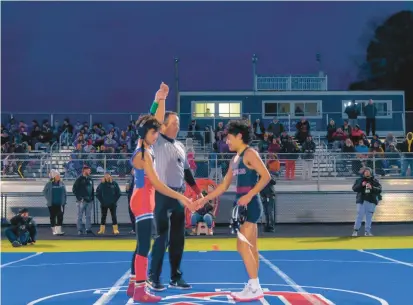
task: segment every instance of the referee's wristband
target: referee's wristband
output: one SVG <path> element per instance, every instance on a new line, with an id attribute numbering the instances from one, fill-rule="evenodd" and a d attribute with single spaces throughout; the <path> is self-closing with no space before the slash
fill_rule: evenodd
<path id="1" fill-rule="evenodd" d="M 150 109 L 150 113 L 151 115 L 155 115 L 158 108 L 158 106 L 159 106 L 157 101 L 153 101 L 153 102 Z"/>

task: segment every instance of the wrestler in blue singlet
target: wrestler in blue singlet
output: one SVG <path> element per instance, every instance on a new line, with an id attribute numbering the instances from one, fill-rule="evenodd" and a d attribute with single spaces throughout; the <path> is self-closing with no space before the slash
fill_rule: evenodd
<path id="1" fill-rule="evenodd" d="M 232 173 L 236 180 L 236 200 L 245 195 L 256 185 L 259 179 L 258 173 L 253 169 L 248 168 L 243 161 L 243 157 L 245 153 L 251 147 L 247 147 L 239 156 L 237 162 L 234 161 L 235 157 L 231 160 Z M 253 223 L 257 223 L 261 217 L 263 210 L 263 208 L 260 196 L 259 194 L 255 195 L 247 206 L 246 213 L 246 221 Z"/>

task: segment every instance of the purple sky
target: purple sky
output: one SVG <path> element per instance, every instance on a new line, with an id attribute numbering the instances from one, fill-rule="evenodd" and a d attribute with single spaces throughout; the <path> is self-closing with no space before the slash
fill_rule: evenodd
<path id="1" fill-rule="evenodd" d="M 363 36 L 370 34 L 367 24 L 373 20 L 383 20 L 390 15 L 404 9 L 413 9 L 412 2 L 231 2 L 224 3 L 212 2 L 116 2 L 70 2 L 49 3 L 2 2 L 2 111 L 51 111 L 51 106 L 60 111 L 100 111 L 145 111 L 159 82 L 164 80 L 173 87 L 174 77 L 174 56 L 181 58 L 180 71 L 181 90 L 233 90 L 252 89 L 252 74 L 251 57 L 254 52 L 259 56 L 257 72 L 261 74 L 296 74 L 317 72 L 315 53 L 320 52 L 322 56 L 323 70 L 329 75 L 329 90 L 346 89 L 356 74 L 354 59 L 364 55 Z"/>

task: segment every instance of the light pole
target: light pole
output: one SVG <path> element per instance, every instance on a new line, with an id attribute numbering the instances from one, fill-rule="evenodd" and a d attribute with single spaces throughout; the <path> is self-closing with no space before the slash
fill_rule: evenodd
<path id="1" fill-rule="evenodd" d="M 176 57 L 174 58 L 175 68 L 175 90 L 176 96 L 177 110 L 178 116 L 180 113 L 180 108 L 179 91 L 179 63 L 180 61 L 178 57 Z"/>
<path id="2" fill-rule="evenodd" d="M 258 61 L 258 58 L 256 54 L 253 54 L 252 58 L 253 74 L 253 87 L 254 95 L 257 90 L 256 75 L 256 65 Z"/>

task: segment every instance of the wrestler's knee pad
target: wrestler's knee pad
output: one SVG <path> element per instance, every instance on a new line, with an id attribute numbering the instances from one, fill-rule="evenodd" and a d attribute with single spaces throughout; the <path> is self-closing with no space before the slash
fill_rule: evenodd
<path id="1" fill-rule="evenodd" d="M 150 245 L 152 232 L 152 219 L 145 219 L 138 222 L 137 222 L 138 244 L 137 253 L 135 254 L 145 257 L 147 257 L 150 249 Z"/>

